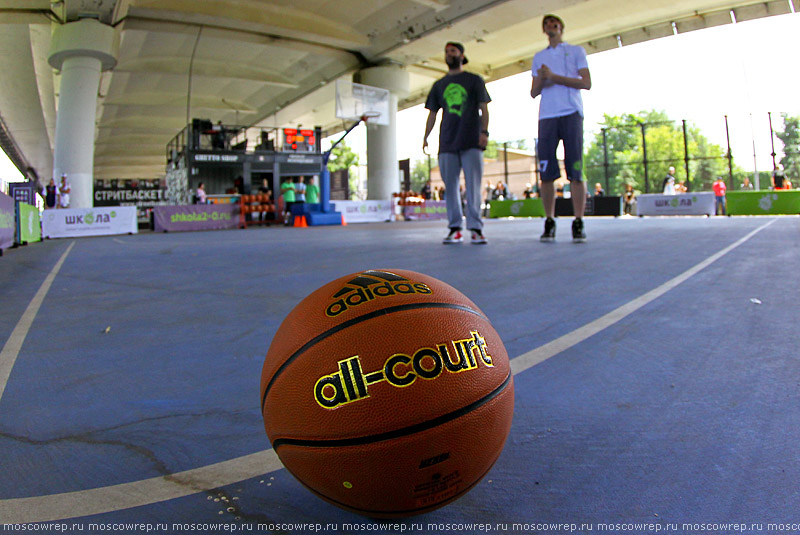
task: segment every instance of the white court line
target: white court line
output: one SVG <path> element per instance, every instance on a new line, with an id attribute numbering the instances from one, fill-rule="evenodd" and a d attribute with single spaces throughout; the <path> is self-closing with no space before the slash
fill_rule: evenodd
<path id="1" fill-rule="evenodd" d="M 73 241 L 47 276 L 20 319 L 0 353 L 0 398 L 1 400 L 13 367 L 35 317 L 58 272 L 75 244 Z"/>
<path id="2" fill-rule="evenodd" d="M 0 523 L 26 523 L 54 521 L 99 514 L 146 505 L 183 497 L 232 484 L 279 470 L 283 467 L 274 451 L 270 449 L 219 463 L 165 476 L 105 487 L 44 496 L 0 500 Z"/>
<path id="3" fill-rule="evenodd" d="M 136 507 L 182 497 L 265 475 L 281 469 L 282 465 L 272 449 L 226 461 L 174 474 L 123 484 L 80 491 L 42 496 L 0 500 L 0 520 L 6 523 L 22 523 L 52 521 L 98 514 Z M 759 232 L 777 220 L 773 219 L 725 248 L 665 283 L 607 314 L 551 342 L 511 360 L 512 373 L 518 374 L 560 353 L 621 320 L 680 284 L 747 241 Z"/>
<path id="4" fill-rule="evenodd" d="M 744 243 L 757 233 L 776 221 L 772 219 L 732 244 L 656 288 L 627 303 L 591 322 L 575 330 L 533 350 L 518 356 L 511 361 L 511 368 L 513 373 L 517 374 L 558 354 L 568 349 L 618 322 L 637 310 L 651 302 L 688 279 L 709 265 Z"/>

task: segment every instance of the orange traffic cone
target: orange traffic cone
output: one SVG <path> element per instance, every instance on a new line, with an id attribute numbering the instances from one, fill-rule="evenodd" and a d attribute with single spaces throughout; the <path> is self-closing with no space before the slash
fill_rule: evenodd
<path id="1" fill-rule="evenodd" d="M 294 218 L 294 222 L 293 226 L 299 228 L 306 227 L 308 226 L 304 215 L 295 215 Z"/>
<path id="2" fill-rule="evenodd" d="M 343 213 L 341 216 L 341 225 L 343 226 L 347 226 L 347 223 L 345 219 Z"/>

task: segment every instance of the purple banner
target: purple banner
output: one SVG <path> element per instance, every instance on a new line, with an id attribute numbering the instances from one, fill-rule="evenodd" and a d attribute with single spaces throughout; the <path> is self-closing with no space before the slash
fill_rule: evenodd
<path id="1" fill-rule="evenodd" d="M 426 201 L 422 203 L 405 206 L 403 208 L 403 215 L 406 220 L 430 220 L 447 219 L 446 201 Z"/>
<path id="2" fill-rule="evenodd" d="M 12 197 L 0 192 L 0 249 L 5 249 L 10 247 L 14 244 L 15 226 L 15 203 Z"/>
<path id="3" fill-rule="evenodd" d="M 190 231 L 231 229 L 238 228 L 240 220 L 239 205 L 235 204 L 213 204 L 211 205 L 160 206 L 153 207 L 154 221 L 154 230 L 158 232 L 169 231 Z"/>

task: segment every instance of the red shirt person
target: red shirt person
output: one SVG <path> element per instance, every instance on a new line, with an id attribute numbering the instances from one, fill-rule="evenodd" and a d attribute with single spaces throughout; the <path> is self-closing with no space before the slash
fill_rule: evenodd
<path id="1" fill-rule="evenodd" d="M 715 195 L 716 207 L 716 215 L 726 215 L 726 191 L 727 187 L 722 177 L 717 177 L 717 178 L 712 187 Z"/>

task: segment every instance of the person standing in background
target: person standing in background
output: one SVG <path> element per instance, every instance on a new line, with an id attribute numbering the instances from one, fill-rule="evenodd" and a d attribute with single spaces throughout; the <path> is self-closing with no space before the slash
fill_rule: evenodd
<path id="1" fill-rule="evenodd" d="M 51 209 L 56 208 L 57 204 L 58 196 L 59 191 L 54 179 L 51 178 L 48 184 L 43 188 L 42 193 L 44 197 L 45 201 L 45 209 Z"/>
<path id="2" fill-rule="evenodd" d="M 269 180 L 266 178 L 262 178 L 262 183 L 258 190 L 260 195 L 266 195 L 268 200 L 265 202 L 262 199 L 261 204 L 272 203 L 272 192 L 269 185 Z M 274 219 L 274 212 L 269 212 L 263 211 L 259 213 L 259 220 L 263 222 L 264 221 L 270 219 Z"/>
<path id="3" fill-rule="evenodd" d="M 715 207 L 716 215 L 726 215 L 726 191 L 727 187 L 722 177 L 718 176 L 712 187 L 713 191 L 714 191 L 716 204 Z"/>
<path id="4" fill-rule="evenodd" d="M 675 167 L 669 167 L 668 172 L 662 183 L 662 193 L 665 195 L 676 195 L 675 180 L 674 176 L 675 172 Z"/>
<path id="5" fill-rule="evenodd" d="M 632 210 L 635 199 L 635 192 L 632 184 L 625 184 L 625 190 L 623 196 L 624 203 L 624 207 L 623 211 L 624 215 L 632 215 Z"/>
<path id="6" fill-rule="evenodd" d="M 67 178 L 67 174 L 62 174 L 61 178 L 61 182 L 58 189 L 59 195 L 58 207 L 64 209 L 69 208 L 70 202 L 70 196 L 71 188 Z"/>
<path id="7" fill-rule="evenodd" d="M 295 203 L 298 204 L 305 203 L 306 201 L 305 195 L 306 189 L 303 176 L 296 176 L 294 179 Z"/>
<path id="8" fill-rule="evenodd" d="M 314 176 L 307 177 L 306 194 L 306 202 L 310 204 L 320 204 L 320 188 L 316 185 Z"/>
<path id="9" fill-rule="evenodd" d="M 546 216 L 543 233 L 539 239 L 544 242 L 555 241 L 556 227 L 554 218 L 555 208 L 555 181 L 562 175 L 556 153 L 559 142 L 563 142 L 567 178 L 570 182 L 570 188 L 575 218 L 572 225 L 573 242 L 584 242 L 586 238 L 583 219 L 587 190 L 582 176 L 583 158 L 583 104 L 580 89 L 591 89 L 591 79 L 584 48 L 563 42 L 564 21 L 555 15 L 544 15 L 541 27 L 548 38 L 549 47 L 535 54 L 532 66 L 532 82 L 530 94 L 532 98 L 540 97 L 538 136 L 539 140 L 541 183 L 540 190 Z"/>
<path id="10" fill-rule="evenodd" d="M 775 167 L 772 176 L 772 186 L 774 190 L 780 190 L 784 188 L 785 175 L 784 170 L 780 167 Z"/>
<path id="11" fill-rule="evenodd" d="M 290 222 L 291 207 L 295 201 L 295 190 L 293 181 L 290 179 L 286 179 L 281 185 L 281 195 L 284 205 L 284 224 L 288 225 Z"/>
<path id="12" fill-rule="evenodd" d="M 207 195 L 204 186 L 204 182 L 200 182 L 196 191 L 196 204 L 207 204 Z"/>
<path id="13" fill-rule="evenodd" d="M 445 60 L 449 69 L 447 74 L 433 85 L 428 95 L 425 106 L 429 111 L 423 139 L 423 151 L 427 154 L 428 138 L 435 124 L 438 111 L 443 110 L 439 140 L 439 164 L 446 191 L 446 197 L 449 233 L 443 240 L 444 244 L 463 243 L 462 228 L 464 211 L 462 207 L 459 191 L 460 174 L 463 168 L 466 186 L 466 224 L 471 233 L 472 244 L 486 244 L 481 213 L 481 183 L 483 172 L 483 152 L 488 142 L 488 104 L 491 100 L 481 77 L 463 70 L 463 65 L 468 63 L 462 43 L 448 42 L 445 46 Z"/>

